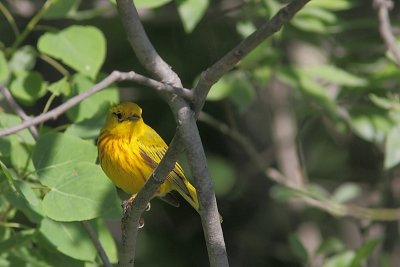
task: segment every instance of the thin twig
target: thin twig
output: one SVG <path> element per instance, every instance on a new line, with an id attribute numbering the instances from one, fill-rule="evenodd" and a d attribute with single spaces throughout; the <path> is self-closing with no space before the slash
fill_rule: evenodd
<path id="1" fill-rule="evenodd" d="M 84 227 L 92 241 L 103 263 L 105 267 L 112 267 L 112 264 L 111 264 L 107 255 L 104 249 L 97 236 L 97 235 L 89 221 L 81 221 L 82 226 Z"/>
<path id="2" fill-rule="evenodd" d="M 23 121 L 28 121 L 31 119 L 18 104 L 14 99 L 7 87 L 0 85 L 0 92 L 2 93 L 10 107 L 14 110 L 17 115 L 20 116 Z M 29 128 L 28 128 L 34 138 L 34 139 L 38 139 L 39 136 L 37 128 L 34 126 L 29 126 Z"/>
<path id="3" fill-rule="evenodd" d="M 0 2 L 0 12 L 4 15 L 6 19 L 9 23 L 11 27 L 16 38 L 18 38 L 18 37 L 20 34 L 19 30 L 15 22 L 14 18 L 7 8 L 6 8 L 4 4 Z"/>
<path id="4" fill-rule="evenodd" d="M 382 37 L 388 49 L 392 54 L 397 64 L 400 65 L 400 49 L 398 45 L 395 37 L 393 33 L 389 15 L 389 10 L 393 9 L 394 3 L 390 0 L 374 0 L 373 3 L 374 8 L 377 9 L 378 14 L 379 26 L 379 30 Z"/>
<path id="5" fill-rule="evenodd" d="M 203 72 L 194 90 L 195 100 L 195 106 L 196 114 L 198 115 L 204 104 L 207 95 L 213 84 L 215 84 L 224 74 L 230 70 L 242 59 L 247 55 L 256 47 L 266 39 L 276 32 L 280 30 L 284 24 L 286 24 L 309 0 L 294 0 L 284 7 L 269 21 L 264 24 L 239 44 L 213 65 Z"/>
<path id="6" fill-rule="evenodd" d="M 165 91 L 180 95 L 185 98 L 190 98 L 192 94 L 191 90 L 183 88 L 175 87 L 165 83 L 159 82 L 136 73 L 132 71 L 130 72 L 125 72 L 113 71 L 110 75 L 86 91 L 78 95 L 71 98 L 67 101 L 59 106 L 45 113 L 25 121 L 22 123 L 0 131 L 0 137 L 9 135 L 24 129 L 28 127 L 42 123 L 51 119 L 55 119 L 62 114 L 92 95 L 106 88 L 115 82 L 130 80 L 142 85 L 147 86 L 157 91 Z"/>

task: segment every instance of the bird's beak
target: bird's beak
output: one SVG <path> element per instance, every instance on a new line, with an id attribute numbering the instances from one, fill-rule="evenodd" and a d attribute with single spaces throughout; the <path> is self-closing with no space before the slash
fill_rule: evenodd
<path id="1" fill-rule="evenodd" d="M 138 121 L 141 117 L 139 115 L 135 114 L 126 118 L 128 119 L 126 120 L 133 121 Z"/>

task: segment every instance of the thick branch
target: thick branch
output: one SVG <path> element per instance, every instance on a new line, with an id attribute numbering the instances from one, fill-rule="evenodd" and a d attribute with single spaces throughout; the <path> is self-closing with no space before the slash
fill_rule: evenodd
<path id="1" fill-rule="evenodd" d="M 167 92 L 178 95 L 187 99 L 192 99 L 192 91 L 181 87 L 177 87 L 148 78 L 132 71 L 130 72 L 124 72 L 114 71 L 103 80 L 79 95 L 73 97 L 59 106 L 34 118 L 28 118 L 22 123 L 0 131 L 0 137 L 12 134 L 28 127 L 42 123 L 51 119 L 55 119 L 62 114 L 92 95 L 106 88 L 115 82 L 130 80 L 142 85 L 147 86 L 159 92 Z"/>
<path id="2" fill-rule="evenodd" d="M 208 254 L 211 266 L 228 266 L 228 262 L 222 230 L 219 220 L 219 216 L 214 192 L 210 176 L 207 167 L 207 162 L 195 120 L 194 113 L 186 101 L 179 97 L 169 94 L 164 95 L 173 112 L 179 127 L 179 133 L 186 151 L 188 158 L 195 185 L 197 189 L 200 206 L 199 212 L 201 217 L 203 229 L 207 246 Z M 181 82 L 179 78 L 163 60 L 157 53 L 147 37 L 142 25 L 135 7 L 130 0 L 117 0 L 117 4 L 120 12 L 123 23 L 128 35 L 128 38 L 139 60 L 154 77 L 178 87 L 181 87 Z"/>
<path id="3" fill-rule="evenodd" d="M 121 16 L 123 25 L 125 29 L 130 43 L 137 57 L 141 63 L 153 76 L 159 80 L 181 87 L 182 85 L 178 76 L 170 67 L 159 55 L 148 38 L 140 20 L 137 10 L 132 0 L 116 0 L 118 9 Z"/>
<path id="4" fill-rule="evenodd" d="M 265 23 L 259 28 L 213 65 L 202 73 L 201 77 L 195 88 L 196 114 L 198 114 L 204 104 L 205 99 L 210 89 L 224 74 L 230 70 L 242 59 L 247 55 L 262 42 L 273 34 L 281 29 L 283 25 L 289 21 L 309 0 L 294 0 L 280 10 L 271 20 Z"/>
<path id="5" fill-rule="evenodd" d="M 398 45 L 395 37 L 393 34 L 389 16 L 389 10 L 393 8 L 394 3 L 390 0 L 374 0 L 373 3 L 374 7 L 377 9 L 379 22 L 379 30 L 382 37 L 388 49 L 392 54 L 397 64 L 400 65 L 400 49 Z"/>
<path id="6" fill-rule="evenodd" d="M 177 135 L 175 135 L 164 157 L 144 186 L 139 192 L 132 203 L 132 205 L 127 206 L 127 209 L 122 220 L 122 244 L 119 259 L 119 265 L 124 267 L 133 266 L 136 248 L 136 243 L 140 219 L 149 202 L 165 179 L 175 166 L 175 163 L 179 154 L 183 151 L 183 147 Z"/>
<path id="7" fill-rule="evenodd" d="M 297 152 L 296 140 L 297 130 L 295 119 L 289 103 L 290 99 L 290 89 L 275 77 L 273 77 L 268 87 L 269 103 L 272 115 L 272 123 L 271 128 L 276 160 L 278 165 L 284 176 L 289 178 L 288 184 L 300 187 L 304 184 L 301 165 Z"/>

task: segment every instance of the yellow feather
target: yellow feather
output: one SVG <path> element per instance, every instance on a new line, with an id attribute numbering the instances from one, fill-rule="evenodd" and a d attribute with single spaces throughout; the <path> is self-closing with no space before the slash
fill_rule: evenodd
<path id="1" fill-rule="evenodd" d="M 168 147 L 158 133 L 145 123 L 142 118 L 142 109 L 135 103 L 126 102 L 112 107 L 109 111 L 105 125 L 102 129 L 98 141 L 98 152 L 101 166 L 103 170 L 116 186 L 131 194 L 136 194 L 143 186 L 145 182 L 150 176 L 163 157 Z M 180 165 L 177 162 L 172 172 L 168 175 L 166 180 L 160 187 L 156 196 L 161 197 L 174 190 L 178 192 L 190 205 L 198 211 L 199 205 L 196 190 L 186 178 Z"/>

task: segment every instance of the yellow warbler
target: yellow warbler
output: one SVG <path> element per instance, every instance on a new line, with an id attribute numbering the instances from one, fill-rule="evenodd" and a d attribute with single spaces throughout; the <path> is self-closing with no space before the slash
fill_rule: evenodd
<path id="1" fill-rule="evenodd" d="M 142 109 L 135 103 L 127 102 L 111 107 L 109 111 L 106 122 L 100 133 L 98 141 L 98 152 L 101 166 L 103 170 L 116 186 L 133 195 L 135 195 L 143 186 L 163 157 L 168 147 L 159 134 L 144 122 L 142 116 Z M 175 167 L 167 177 L 165 181 L 160 187 L 155 195 L 176 206 L 179 204 L 169 193 L 174 190 L 178 192 L 190 205 L 198 211 L 199 205 L 196 190 L 186 178 L 180 165 L 176 163 Z"/>

